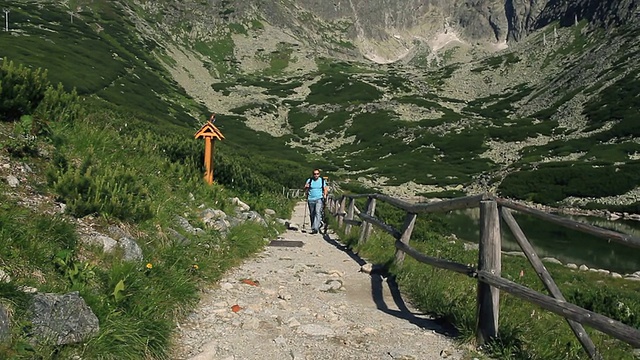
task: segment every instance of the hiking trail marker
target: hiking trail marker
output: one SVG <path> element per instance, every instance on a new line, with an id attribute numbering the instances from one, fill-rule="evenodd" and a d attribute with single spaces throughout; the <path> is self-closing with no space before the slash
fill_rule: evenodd
<path id="1" fill-rule="evenodd" d="M 215 120 L 215 114 L 212 114 L 208 122 L 199 129 L 195 134 L 195 139 L 204 138 L 205 140 L 205 152 L 204 156 L 205 174 L 204 179 L 210 184 L 214 183 L 213 182 L 214 156 L 215 144 L 214 140 L 223 140 L 224 136 L 214 124 Z"/>

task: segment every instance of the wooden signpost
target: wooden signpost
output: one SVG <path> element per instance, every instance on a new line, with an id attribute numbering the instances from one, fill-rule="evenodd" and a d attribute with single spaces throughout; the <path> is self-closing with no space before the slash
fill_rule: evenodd
<path id="1" fill-rule="evenodd" d="M 214 125 L 215 119 L 215 114 L 212 114 L 208 122 L 204 125 L 196 132 L 195 137 L 196 139 L 203 138 L 205 139 L 205 151 L 204 162 L 206 171 L 204 178 L 209 184 L 213 183 L 214 156 L 215 144 L 214 139 L 221 140 L 225 138 L 218 128 Z"/>

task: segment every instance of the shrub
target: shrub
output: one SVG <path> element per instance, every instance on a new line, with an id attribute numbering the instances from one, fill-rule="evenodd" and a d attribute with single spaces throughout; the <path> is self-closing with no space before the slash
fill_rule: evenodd
<path id="1" fill-rule="evenodd" d="M 115 169 L 106 170 L 92 163 L 92 159 L 89 155 L 79 167 L 66 169 L 57 169 L 55 176 L 50 176 L 51 184 L 54 190 L 66 204 L 68 212 L 77 217 L 82 217 L 92 214 L 100 214 L 106 216 L 111 216 L 126 221 L 137 221 L 149 218 L 151 214 L 148 202 L 148 190 L 138 175 L 131 170 L 123 166 Z"/>
<path id="2" fill-rule="evenodd" d="M 21 64 L 16 66 L 13 62 L 5 59 L 0 67 L 0 118 L 7 120 L 14 120 L 19 118 L 23 115 L 32 114 L 35 109 L 45 96 L 45 93 L 50 84 L 47 78 L 47 71 L 39 69 L 35 70 L 26 67 Z"/>

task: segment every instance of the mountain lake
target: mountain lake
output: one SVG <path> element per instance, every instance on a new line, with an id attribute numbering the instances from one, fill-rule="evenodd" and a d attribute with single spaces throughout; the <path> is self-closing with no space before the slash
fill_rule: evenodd
<path id="1" fill-rule="evenodd" d="M 590 268 L 605 269 L 625 275 L 640 270 L 640 249 L 628 246 L 557 225 L 526 214 L 521 214 L 514 211 L 513 215 L 525 235 L 536 251 L 540 258 L 550 257 L 558 259 L 564 264 L 572 263 L 579 266 L 584 264 Z M 449 212 L 446 222 L 450 225 L 453 234 L 460 239 L 478 244 L 480 235 L 479 226 L 480 212 L 479 208 Z M 640 238 L 640 221 L 626 220 L 619 219 L 614 221 L 601 218 L 581 216 L 565 216 L 571 219 Z M 507 225 L 501 221 L 502 251 L 522 251 Z"/>

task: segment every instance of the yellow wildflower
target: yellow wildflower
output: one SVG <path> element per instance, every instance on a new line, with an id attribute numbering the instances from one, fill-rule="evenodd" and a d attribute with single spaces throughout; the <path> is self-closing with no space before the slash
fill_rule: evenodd
<path id="1" fill-rule="evenodd" d="M 152 263 L 147 263 L 146 266 L 147 269 L 152 269 L 153 267 Z"/>

